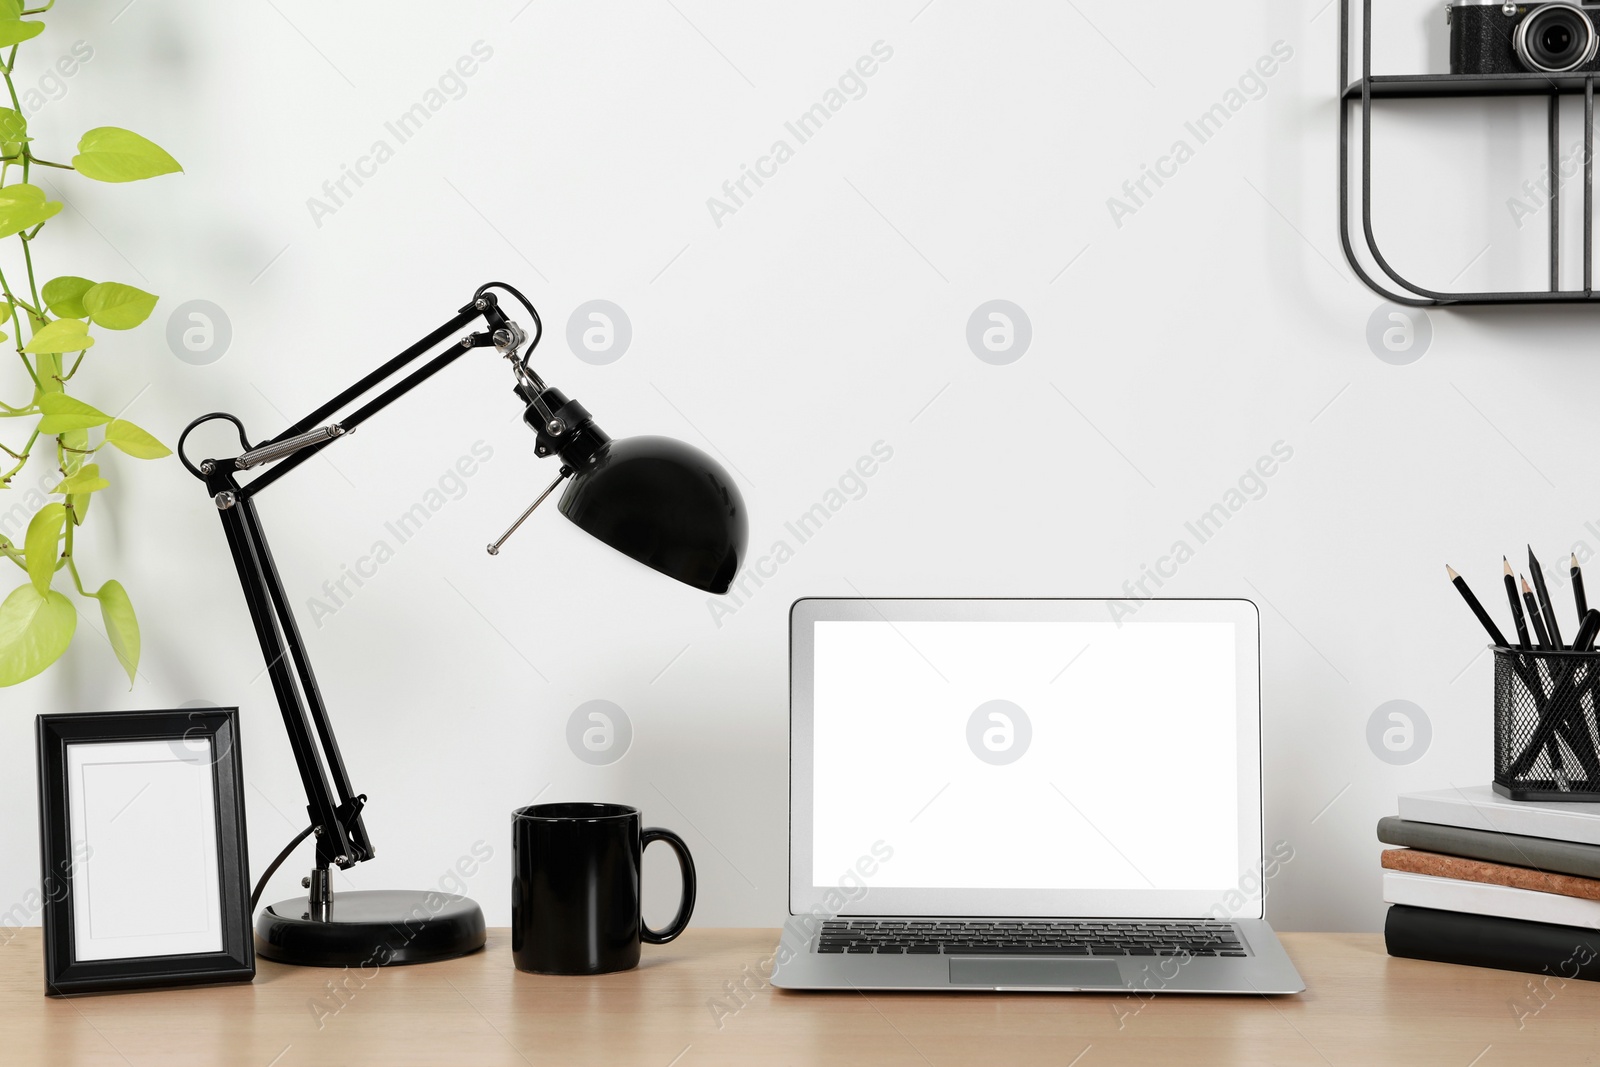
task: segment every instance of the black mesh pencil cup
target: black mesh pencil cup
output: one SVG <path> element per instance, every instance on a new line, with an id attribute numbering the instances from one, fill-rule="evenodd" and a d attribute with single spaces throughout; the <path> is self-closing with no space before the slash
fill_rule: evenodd
<path id="1" fill-rule="evenodd" d="M 1538 801 L 1600 802 L 1600 652 L 1528 651 L 1495 646 L 1495 763 L 1494 790 L 1514 800 Z"/>

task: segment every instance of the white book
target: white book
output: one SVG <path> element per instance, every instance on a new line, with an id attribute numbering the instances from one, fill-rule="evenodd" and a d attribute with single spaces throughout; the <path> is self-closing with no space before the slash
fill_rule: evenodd
<path id="1" fill-rule="evenodd" d="M 1440 910 L 1589 928 L 1600 929 L 1600 901 L 1591 900 L 1504 886 L 1386 870 L 1383 876 L 1384 899 L 1386 903 L 1409 905 Z"/>
<path id="2" fill-rule="evenodd" d="M 1600 803 L 1544 803 L 1513 801 L 1497 793 L 1488 785 L 1475 785 L 1399 796 L 1398 816 L 1406 820 L 1596 845 L 1600 845 Z"/>

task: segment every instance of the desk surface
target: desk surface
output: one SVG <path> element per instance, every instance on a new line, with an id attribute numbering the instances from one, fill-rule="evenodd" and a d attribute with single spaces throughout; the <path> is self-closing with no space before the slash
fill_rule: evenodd
<path id="1" fill-rule="evenodd" d="M 766 988 L 754 977 L 776 942 L 776 931 L 692 929 L 674 945 L 646 949 L 638 970 L 588 979 L 538 977 L 514 971 L 505 930 L 491 931 L 488 950 L 462 960 L 369 973 L 293 968 L 262 961 L 253 985 L 50 1000 L 42 995 L 41 933 L 23 930 L 0 949 L 0 1060 L 7 1064 L 246 1067 L 595 1064 L 609 1067 L 835 1063 L 923 1066 L 981 1063 L 1079 1065 L 1153 1063 L 1294 1065 L 1448 1064 L 1452 1067 L 1600 1063 L 1600 983 L 1550 981 L 1540 1011 L 1528 975 L 1390 959 L 1377 935 L 1290 934 L 1282 938 L 1309 986 L 1298 998 L 951 994 L 792 994 Z M 728 991 L 743 979 L 750 989 L 739 1003 Z M 333 982 L 349 987 L 336 998 Z"/>

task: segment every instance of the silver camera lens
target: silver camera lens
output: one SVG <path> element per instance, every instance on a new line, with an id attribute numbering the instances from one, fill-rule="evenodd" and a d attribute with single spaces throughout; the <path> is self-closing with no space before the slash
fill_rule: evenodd
<path id="1" fill-rule="evenodd" d="M 1600 45 L 1600 38 L 1588 14 L 1577 6 L 1565 3 L 1551 3 L 1538 6 L 1517 25 L 1513 38 L 1513 48 L 1519 59 L 1531 70 L 1552 73 L 1571 71 L 1593 60 Z"/>

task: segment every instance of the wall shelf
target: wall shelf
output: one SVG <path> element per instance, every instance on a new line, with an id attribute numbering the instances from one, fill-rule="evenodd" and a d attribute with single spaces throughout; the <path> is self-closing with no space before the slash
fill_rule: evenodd
<path id="1" fill-rule="evenodd" d="M 1348 264 L 1368 287 L 1395 303 L 1422 307 L 1600 302 L 1593 288 L 1593 139 L 1595 84 L 1600 74 L 1376 75 L 1371 74 L 1371 0 L 1362 0 L 1361 71 L 1354 79 L 1350 67 L 1350 10 L 1353 0 L 1340 0 L 1340 101 L 1339 192 L 1340 238 Z M 1550 173 L 1557 176 L 1549 192 L 1549 287 L 1533 290 L 1453 292 L 1434 290 L 1412 282 L 1395 270 L 1380 251 L 1373 227 L 1371 133 L 1373 105 L 1377 100 L 1479 98 L 1488 97 L 1544 97 L 1548 99 L 1547 133 Z M 1583 230 L 1582 287 L 1563 289 L 1560 262 L 1560 208 L 1559 169 L 1560 99 L 1565 96 L 1582 96 L 1584 105 Z M 1351 232 L 1350 155 L 1353 115 L 1359 118 L 1361 151 L 1359 239 L 1385 279 L 1379 282 L 1356 256 L 1356 238 Z"/>
<path id="2" fill-rule="evenodd" d="M 1551 75 L 1531 74 L 1452 75 L 1425 74 L 1421 75 L 1375 75 L 1367 79 L 1373 99 L 1412 98 L 1445 98 L 1449 97 L 1582 95 L 1591 81 L 1600 75 L 1592 74 Z M 1362 96 L 1362 78 L 1348 82 L 1344 95 L 1345 101 L 1359 101 Z"/>

